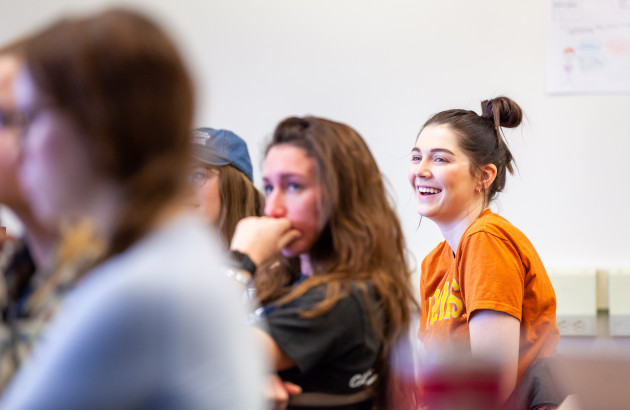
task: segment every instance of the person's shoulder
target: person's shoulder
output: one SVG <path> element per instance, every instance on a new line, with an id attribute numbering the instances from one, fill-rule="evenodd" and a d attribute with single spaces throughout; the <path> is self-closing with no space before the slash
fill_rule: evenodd
<path id="1" fill-rule="evenodd" d="M 368 280 L 362 280 L 360 281 L 354 281 L 352 285 L 349 297 L 341 302 L 346 305 L 345 310 L 346 317 L 354 316 L 356 320 L 362 320 L 367 324 L 371 316 L 379 323 L 384 323 L 385 317 L 384 308 L 380 302 L 380 298 L 379 291 L 372 281 Z"/>
<path id="2" fill-rule="evenodd" d="M 208 276 L 208 280 L 218 277 L 213 271 L 224 265 L 225 256 L 221 249 L 218 241 L 211 228 L 201 219 L 189 214 L 184 214 L 155 229 L 144 237 L 113 261 L 112 265 L 125 265 L 127 270 L 150 275 L 154 278 L 164 275 L 166 280 L 171 276 L 179 276 L 183 280 L 185 276 L 190 275 Z"/>
<path id="3" fill-rule="evenodd" d="M 368 280 L 355 280 L 351 282 L 350 287 L 350 294 L 354 297 L 360 296 L 361 298 L 366 297 L 370 299 L 376 299 L 378 296 L 378 292 L 376 287 L 371 280 L 367 279 Z"/>
<path id="4" fill-rule="evenodd" d="M 440 243 L 423 258 L 422 265 L 432 264 L 441 259 L 445 252 L 451 252 L 450 247 L 446 241 L 443 241 Z"/>
<path id="5" fill-rule="evenodd" d="M 309 309 L 326 299 L 328 286 L 339 286 L 343 289 L 345 286 L 348 294 L 338 299 L 332 310 L 342 310 L 354 307 L 363 309 L 366 303 L 371 303 L 377 301 L 377 292 L 375 287 L 370 280 L 349 280 L 338 283 L 326 283 L 314 286 L 308 289 L 305 293 L 289 303 L 289 305 L 298 306 L 304 309 Z"/>
<path id="6" fill-rule="evenodd" d="M 290 305 L 305 307 L 311 307 L 318 303 L 323 301 L 326 297 L 326 293 L 328 284 L 324 283 L 309 287 L 303 294 L 298 297 L 293 301 L 287 304 Z"/>
<path id="7" fill-rule="evenodd" d="M 176 217 L 165 225 L 156 229 L 141 242 L 138 247 L 138 252 L 153 253 L 153 260 L 165 263 L 169 260 L 178 262 L 183 266 L 190 266 L 196 263 L 205 263 L 209 260 L 221 261 L 224 256 L 218 240 L 218 234 L 203 220 L 199 216 L 186 213 Z"/>
<path id="8" fill-rule="evenodd" d="M 189 305 L 196 304 L 208 304 L 212 300 L 221 301 L 232 298 L 237 291 L 234 285 L 221 270 L 224 258 L 210 232 L 201 221 L 185 217 L 174 221 L 150 233 L 124 252 L 105 261 L 86 275 L 78 285 L 75 293 L 91 295 L 103 295 L 104 300 L 117 300 L 126 305 L 133 304 L 135 309 L 141 309 L 143 305 L 154 306 L 162 300 L 169 300 L 171 304 L 184 303 Z"/>
<path id="9" fill-rule="evenodd" d="M 462 241 L 468 246 L 472 246 L 481 238 L 488 239 L 509 245 L 509 246 L 518 248 L 520 253 L 527 249 L 531 252 L 535 252 L 534 246 L 526 235 L 509 221 L 498 214 L 487 211 L 481 217 L 476 220 L 466 232 Z"/>
<path id="10" fill-rule="evenodd" d="M 465 236 L 469 237 L 481 232 L 483 232 L 500 237 L 505 237 L 515 233 L 520 232 L 513 224 L 499 214 L 486 210 L 481 216 L 474 221 L 466 231 Z"/>

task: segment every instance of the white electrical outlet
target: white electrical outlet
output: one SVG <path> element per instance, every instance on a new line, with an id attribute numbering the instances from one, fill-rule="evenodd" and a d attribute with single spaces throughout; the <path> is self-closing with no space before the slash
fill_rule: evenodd
<path id="1" fill-rule="evenodd" d="M 630 269 L 620 270 L 611 270 L 609 273 L 609 316 L 610 336 L 630 336 Z"/>
<path id="2" fill-rule="evenodd" d="M 596 335 L 597 331 L 597 327 L 596 316 L 591 317 L 581 316 L 571 316 L 563 315 L 558 317 L 557 318 L 557 323 L 561 335 L 566 336 L 587 336 Z"/>
<path id="3" fill-rule="evenodd" d="M 552 282 L 556 294 L 557 304 L 556 317 L 561 336 L 597 336 L 596 269 L 557 269 L 549 271 L 549 276 Z"/>

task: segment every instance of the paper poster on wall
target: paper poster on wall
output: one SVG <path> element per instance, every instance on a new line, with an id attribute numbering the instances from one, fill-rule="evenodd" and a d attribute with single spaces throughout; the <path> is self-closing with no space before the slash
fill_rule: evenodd
<path id="1" fill-rule="evenodd" d="M 619 93 L 630 93 L 630 0 L 549 0 L 549 13 L 547 37 L 547 92 L 554 94 Z"/>

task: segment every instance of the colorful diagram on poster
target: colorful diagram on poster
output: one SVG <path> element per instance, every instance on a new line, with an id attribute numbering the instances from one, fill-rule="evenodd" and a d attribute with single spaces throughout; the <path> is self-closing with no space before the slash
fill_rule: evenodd
<path id="1" fill-rule="evenodd" d="M 626 93 L 630 93 L 630 0 L 549 0 L 550 11 L 547 37 L 547 74 L 546 79 L 547 91 L 552 94 Z"/>

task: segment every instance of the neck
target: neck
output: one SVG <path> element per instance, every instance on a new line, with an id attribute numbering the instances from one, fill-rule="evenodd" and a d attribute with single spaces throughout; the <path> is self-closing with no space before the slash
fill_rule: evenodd
<path id="1" fill-rule="evenodd" d="M 120 190 L 116 185 L 105 185 L 91 194 L 92 198 L 85 208 L 85 212 L 82 217 L 91 220 L 95 235 L 107 241 L 112 238 L 119 223 L 121 214 L 125 205 Z M 149 223 L 149 229 L 165 224 L 181 213 L 184 208 L 177 200 L 165 200 L 164 204 L 160 208 L 151 219 Z"/>
<path id="2" fill-rule="evenodd" d="M 312 268 L 309 255 L 305 253 L 299 256 L 300 260 L 300 263 L 301 273 L 306 276 L 312 276 Z"/>
<path id="3" fill-rule="evenodd" d="M 473 207 L 466 209 L 463 214 L 444 222 L 435 221 L 437 224 L 442 234 L 453 252 L 456 252 L 462 236 L 467 229 L 481 214 L 484 210 L 483 205 L 480 203 Z"/>
<path id="4" fill-rule="evenodd" d="M 156 216 L 153 221 L 152 226 L 154 228 L 167 223 L 175 218 L 179 215 L 183 213 L 187 208 L 177 201 L 175 201 L 166 204 Z"/>
<path id="5" fill-rule="evenodd" d="M 88 219 L 91 223 L 94 230 L 94 234 L 108 242 L 114 233 L 121 210 L 123 204 L 120 191 L 114 184 L 108 184 L 104 183 L 100 187 L 96 187 L 93 192 L 90 192 L 89 199 L 82 208 L 78 220 L 84 219 Z"/>

